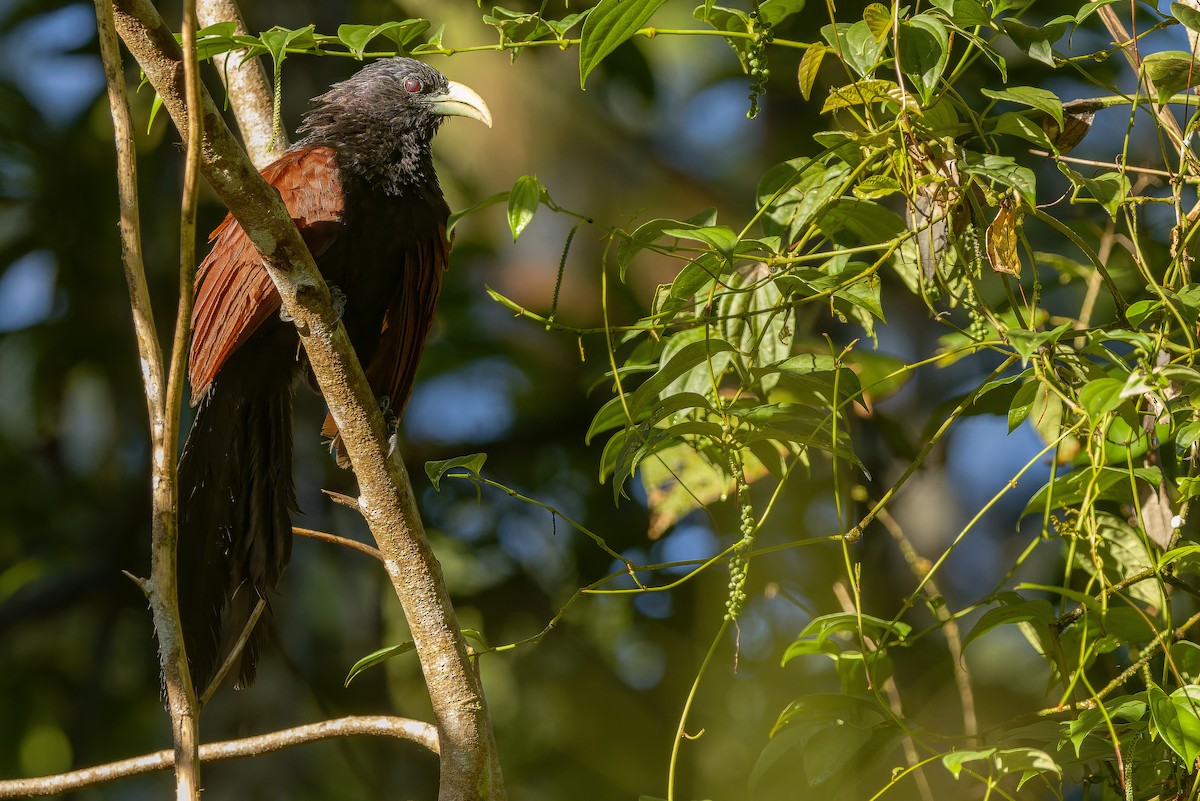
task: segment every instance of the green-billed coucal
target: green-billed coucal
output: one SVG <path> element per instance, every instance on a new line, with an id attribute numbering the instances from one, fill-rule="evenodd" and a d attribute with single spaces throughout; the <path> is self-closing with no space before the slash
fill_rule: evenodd
<path id="1" fill-rule="evenodd" d="M 267 603 L 289 560 L 292 534 L 289 512 L 296 507 L 292 476 L 292 392 L 310 373 L 293 324 L 280 319 L 280 298 L 248 237 L 231 215 L 212 233 L 212 250 L 198 270 L 189 376 L 198 413 L 181 456 L 178 562 L 180 610 L 193 683 L 202 691 L 232 651 L 260 599 Z M 304 137 L 261 173 L 278 190 L 325 279 L 344 293 L 343 323 L 374 391 L 399 415 L 410 394 L 413 378 L 433 316 L 450 247 L 446 231 L 448 213 L 431 160 L 431 139 L 446 116 L 464 116 L 491 124 L 489 110 L 476 93 L 412 58 L 376 61 L 316 99 L 299 131 Z M 230 671 L 240 687 L 254 682 L 256 657 L 266 637 L 266 615 L 256 626 Z M 327 419 L 325 431 L 340 449 L 335 427 Z"/>

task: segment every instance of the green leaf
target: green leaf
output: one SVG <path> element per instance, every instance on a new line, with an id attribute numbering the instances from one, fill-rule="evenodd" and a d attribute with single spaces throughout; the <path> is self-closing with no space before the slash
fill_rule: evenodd
<path id="1" fill-rule="evenodd" d="M 1051 91 L 1035 87 L 1021 86 L 1016 86 L 999 90 L 981 89 L 982 94 L 995 100 L 1006 101 L 1026 106 L 1042 111 L 1053 118 L 1059 126 L 1063 127 L 1063 105 L 1059 97 Z"/>
<path id="2" fill-rule="evenodd" d="M 662 316 L 660 323 L 666 322 L 669 317 L 686 308 L 694 308 L 700 301 L 697 294 L 710 288 L 713 281 L 722 271 L 716 253 L 708 252 L 688 263 L 676 276 L 670 285 L 661 285 L 656 293 L 652 307 L 653 315 Z"/>
<path id="3" fill-rule="evenodd" d="M 436 28 L 424 42 L 411 48 L 410 53 L 417 54 L 440 51 L 443 47 L 442 41 L 445 27 L 444 23 Z"/>
<path id="4" fill-rule="evenodd" d="M 771 26 L 777 26 L 788 18 L 802 11 L 806 5 L 806 0 L 763 0 L 758 7 L 760 18 L 767 24 Z"/>
<path id="5" fill-rule="evenodd" d="M 670 395 L 655 405 L 640 409 L 631 421 L 629 415 L 635 414 L 629 406 L 630 396 L 617 396 L 606 402 L 593 419 L 585 438 L 585 444 L 589 444 L 598 433 L 629 424 L 654 423 L 669 415 L 687 409 L 698 408 L 711 411 L 712 405 L 705 396 L 692 392 L 681 392 Z"/>
<path id="6" fill-rule="evenodd" d="M 691 443 L 693 448 L 700 447 L 702 442 L 714 443 L 720 439 L 722 432 L 721 426 L 714 422 L 699 420 L 686 420 L 664 428 L 633 428 L 617 434 L 628 433 L 613 464 L 614 486 L 614 500 L 628 478 L 635 472 L 642 461 L 681 442 Z"/>
<path id="7" fill-rule="evenodd" d="M 787 357 L 791 350 L 794 329 L 790 307 L 783 304 L 781 292 L 768 267 L 761 262 L 739 265 L 728 278 L 727 285 L 730 291 L 720 293 L 718 304 L 722 334 L 725 340 L 733 344 L 744 357 L 740 355 L 735 359 L 741 373 L 746 373 L 751 366 L 775 363 Z M 768 372 L 761 381 L 761 385 L 752 389 L 765 398 L 779 380 L 776 374 Z"/>
<path id="8" fill-rule="evenodd" d="M 892 22 L 892 14 L 889 8 L 877 2 L 868 5 L 863 11 L 863 19 L 876 42 L 882 42 L 891 30 Z"/>
<path id="9" fill-rule="evenodd" d="M 1079 390 L 1079 399 L 1090 419 L 1095 422 L 1104 415 L 1117 409 L 1125 400 L 1122 396 L 1124 381 L 1108 377 L 1092 380 Z"/>
<path id="10" fill-rule="evenodd" d="M 717 213 L 715 208 L 711 207 L 683 221 L 672 219 L 659 219 L 651 220 L 641 225 L 631 234 L 619 243 L 617 256 L 622 280 L 625 280 L 626 272 L 631 261 L 640 251 L 649 247 L 664 236 L 664 230 L 671 228 L 676 229 L 685 228 L 710 227 L 716 224 Z"/>
<path id="11" fill-rule="evenodd" d="M 992 27 L 992 17 L 980 0 L 933 0 L 933 5 L 942 12 L 956 25 L 962 28 L 983 27 Z"/>
<path id="12" fill-rule="evenodd" d="M 1147 697 L 1153 725 L 1163 740 L 1181 759 L 1184 765 L 1190 769 L 1200 755 L 1200 719 L 1197 715 L 1197 700 L 1187 695 L 1182 688 L 1168 696 L 1158 685 L 1151 683 L 1147 690 Z"/>
<path id="13" fill-rule="evenodd" d="M 483 16 L 483 22 L 499 30 L 501 42 L 524 42 L 538 40 L 551 31 L 539 14 L 517 10 L 513 10 L 494 5 L 490 14 Z M 511 52 L 511 58 L 515 60 L 521 48 L 514 48 Z"/>
<path id="14" fill-rule="evenodd" d="M 1076 552 L 1076 565 L 1085 572 L 1095 574 L 1098 566 L 1107 586 L 1125 581 L 1155 565 L 1157 559 L 1148 549 L 1142 532 L 1130 525 L 1126 520 L 1105 512 L 1095 512 L 1095 524 L 1096 542 L 1084 553 L 1082 549 Z M 1125 590 L 1126 594 L 1150 606 L 1161 608 L 1166 603 L 1160 583 L 1151 579 L 1134 583 Z M 1144 636 L 1144 630 L 1138 630 L 1138 637 Z M 1108 633 L 1115 633 L 1110 624 Z M 1146 514 L 1144 505 L 1142 511 Z"/>
<path id="15" fill-rule="evenodd" d="M 487 457 L 487 453 L 476 453 L 449 459 L 426 462 L 425 469 L 428 477 L 436 490 L 440 491 L 440 483 L 450 470 L 461 469 L 473 476 L 478 477 Z"/>
<path id="16" fill-rule="evenodd" d="M 1147 298 L 1129 304 L 1129 308 L 1126 309 L 1126 318 L 1131 326 L 1138 327 L 1153 315 L 1163 310 L 1163 301 L 1158 300 L 1157 297 L 1145 297 Z"/>
<path id="17" fill-rule="evenodd" d="M 839 244 L 856 245 L 886 245 L 907 231 L 904 221 L 894 212 L 872 201 L 842 196 L 830 205 L 818 219 L 818 223 L 823 233 Z"/>
<path id="18" fill-rule="evenodd" d="M 811 92 L 822 62 L 829 49 L 823 43 L 813 43 L 805 52 L 799 64 L 798 73 L 799 88 L 803 99 L 807 101 L 811 99 Z"/>
<path id="19" fill-rule="evenodd" d="M 1088 18 L 1102 8 L 1123 1 L 1121 0 L 1091 0 L 1091 2 L 1085 3 L 1076 14 L 1074 18 L 1077 25 L 1081 25 Z"/>
<path id="20" fill-rule="evenodd" d="M 892 103 L 898 108 L 903 104 L 906 110 L 919 114 L 919 110 L 912 98 L 902 93 L 897 84 L 889 80 L 867 78 L 852 84 L 837 87 L 831 90 L 822 107 L 821 114 L 841 109 L 877 103 Z"/>
<path id="21" fill-rule="evenodd" d="M 1009 407 L 1007 416 L 1008 422 L 1008 430 L 1010 434 L 1027 419 L 1036 398 L 1043 385 L 1038 381 L 1029 381 L 1021 386 L 1013 397 Z"/>
<path id="22" fill-rule="evenodd" d="M 367 655 L 360 659 L 353 665 L 344 681 L 344 686 L 348 687 L 355 677 L 368 668 L 382 663 L 393 657 L 407 653 L 415 650 L 415 644 L 410 640 L 399 645 L 387 647 Z"/>
<path id="23" fill-rule="evenodd" d="M 1081 468 L 1059 477 L 1041 488 L 1029 501 L 1022 515 L 1044 511 L 1049 497 L 1052 509 L 1070 507 L 1082 502 L 1086 496 L 1094 501 L 1103 500 L 1132 503 L 1129 470 L 1114 467 L 1102 466 L 1097 468 Z M 1134 468 L 1133 474 L 1136 478 L 1156 486 L 1162 481 L 1162 474 L 1158 467 Z"/>
<path id="24" fill-rule="evenodd" d="M 1028 168 L 1018 165 L 1012 157 L 988 154 L 983 155 L 967 150 L 967 159 L 963 169 L 967 173 L 987 178 L 1001 186 L 1015 189 L 1027 205 L 1036 207 L 1036 180 L 1033 172 Z"/>
<path id="25" fill-rule="evenodd" d="M 998 774 L 1005 775 L 1019 772 L 1023 775 L 1018 783 L 1018 790 L 1031 778 L 1041 774 L 1050 772 L 1061 775 L 1062 769 L 1049 754 L 1044 751 L 1034 748 L 1010 748 L 997 751 L 994 758 Z"/>
<path id="26" fill-rule="evenodd" d="M 674 353 L 664 351 L 662 365 L 658 371 L 639 386 L 631 396 L 629 402 L 629 411 L 632 416 L 637 416 L 652 403 L 657 400 L 667 387 L 686 373 L 716 355 L 734 350 L 732 345 L 720 339 L 705 339 L 688 343 Z"/>
<path id="27" fill-rule="evenodd" d="M 337 37 L 357 59 L 361 60 L 370 42 L 381 35 L 387 36 L 396 46 L 396 53 L 403 52 L 405 45 L 428 30 L 430 23 L 427 19 L 410 19 L 401 21 L 393 21 L 379 25 L 357 25 L 345 24 L 338 26 Z"/>
<path id="28" fill-rule="evenodd" d="M 197 58 L 202 61 L 210 59 L 215 55 L 239 47 L 239 43 L 233 38 L 236 33 L 237 23 L 232 21 L 225 21 L 200 29 L 196 34 L 196 46 Z M 177 41 L 181 40 L 181 34 L 176 34 Z"/>
<path id="29" fill-rule="evenodd" d="M 287 57 L 286 49 L 291 46 L 300 47 L 313 45 L 315 41 L 313 37 L 315 25 L 311 24 L 299 29 L 287 29 L 280 27 L 275 27 L 262 33 L 259 38 L 271 56 L 277 69 Z"/>
<path id="30" fill-rule="evenodd" d="M 1200 553 L 1200 545 L 1192 544 L 1171 549 L 1162 555 L 1157 562 L 1157 568 L 1161 569 L 1174 562 L 1187 557 Z"/>
<path id="31" fill-rule="evenodd" d="M 1200 85 L 1200 63 L 1195 60 L 1188 51 L 1162 51 L 1146 55 L 1143 59 L 1143 68 L 1147 76 L 1154 82 L 1157 98 L 1161 101 L 1192 86 Z"/>
<path id="32" fill-rule="evenodd" d="M 989 610 L 983 615 L 963 640 L 963 649 L 980 636 L 999 626 L 1033 621 L 1047 627 L 1054 618 L 1053 609 L 1049 602 L 1043 599 L 1036 600 L 1017 600 Z M 1013 598 L 1021 598 L 1013 594 Z"/>
<path id="33" fill-rule="evenodd" d="M 900 61 L 905 73 L 913 82 L 926 106 L 930 103 L 947 64 L 949 56 L 949 35 L 944 25 L 936 18 L 927 14 L 919 14 L 901 24 L 898 36 L 899 43 Z"/>
<path id="34" fill-rule="evenodd" d="M 1079 756 L 1084 741 L 1089 734 L 1099 732 L 1102 736 L 1107 734 L 1107 723 L 1105 717 L 1132 722 L 1142 719 L 1148 709 L 1143 693 L 1135 695 L 1112 699 L 1105 705 L 1105 709 L 1094 708 L 1085 710 L 1074 720 L 1066 722 L 1065 734 L 1074 747 L 1076 756 Z"/>
<path id="35" fill-rule="evenodd" d="M 996 747 L 979 750 L 971 750 L 953 751 L 942 756 L 942 763 L 955 779 L 958 779 L 964 763 L 972 761 L 986 760 L 996 753 Z"/>
<path id="36" fill-rule="evenodd" d="M 1052 50 L 1053 44 L 1061 38 L 1066 31 L 1068 22 L 1074 22 L 1073 17 L 1060 17 L 1040 26 L 1031 26 L 1008 17 L 1001 22 L 1003 30 L 1020 50 L 1033 59 L 1052 67 L 1056 66 Z"/>
<path id="37" fill-rule="evenodd" d="M 993 130 L 994 134 L 1016 136 L 1038 145 L 1043 148 L 1053 151 L 1055 147 L 1041 126 L 1021 113 L 1015 112 L 1005 112 L 997 118 Z"/>
<path id="38" fill-rule="evenodd" d="M 749 799 L 754 799 L 764 776 L 768 775 L 775 765 L 783 765 L 789 776 L 797 760 L 798 754 L 803 753 L 804 744 L 812 738 L 812 730 L 798 725 L 794 725 L 781 731 L 775 731 L 767 742 L 746 779 Z"/>
<path id="39" fill-rule="evenodd" d="M 665 0 L 600 0 L 588 16 L 583 27 L 579 49 L 580 87 L 584 88 L 587 77 L 612 51 L 636 34 L 665 2 Z"/>
<path id="40" fill-rule="evenodd" d="M 872 175 L 865 178 L 853 187 L 853 192 L 855 196 L 861 199 L 871 200 L 893 194 L 903 192 L 903 186 L 893 177 L 882 175 Z"/>
<path id="41" fill-rule="evenodd" d="M 858 762 L 860 752 L 871 740 L 871 730 L 840 724 L 835 724 L 825 728 L 820 735 L 810 739 L 802 754 L 806 777 L 810 785 L 823 784 L 851 761 Z"/>
<path id="42" fill-rule="evenodd" d="M 827 408 L 829 404 L 840 403 L 845 399 L 859 395 L 861 391 L 858 376 L 844 364 L 839 364 L 834 357 L 826 354 L 801 354 L 760 369 L 764 372 L 768 371 L 779 374 L 780 387 L 787 390 L 800 402 Z M 806 393 L 811 394 L 811 398 L 804 397 Z"/>
<path id="43" fill-rule="evenodd" d="M 1190 6 L 1180 2 L 1171 2 L 1170 7 L 1170 11 L 1171 15 L 1191 31 L 1200 33 L 1200 12 Z"/>
<path id="44" fill-rule="evenodd" d="M 718 30 L 740 34 L 752 33 L 753 26 L 747 12 L 740 9 L 720 6 L 709 3 L 695 8 L 692 15 L 699 21 L 706 22 Z M 724 38 L 736 55 L 743 71 L 750 72 L 748 57 L 753 42 L 741 36 Z"/>
<path id="45" fill-rule="evenodd" d="M 839 54 L 847 64 L 861 77 L 869 77 L 878 61 L 884 46 L 884 42 L 876 40 L 867 22 L 861 21 L 854 23 L 838 23 L 834 25 L 826 25 L 821 28 L 821 34 L 834 52 Z"/>
<path id="46" fill-rule="evenodd" d="M 764 174 L 757 189 L 758 206 L 767 208 L 761 223 L 765 233 L 780 236 L 785 245 L 789 245 L 796 240 L 834 199 L 842 193 L 845 182 L 850 173 L 850 167 L 844 163 L 827 167 L 811 159 L 797 158 L 773 167 Z"/>
<path id="47" fill-rule="evenodd" d="M 1065 335 L 1073 331 L 1073 326 L 1069 323 L 1065 323 L 1049 331 L 1031 331 L 1013 328 L 1007 331 L 1006 335 L 1014 351 L 1021 357 L 1023 366 L 1028 364 L 1038 350 L 1044 347 L 1054 345 Z"/>
<path id="48" fill-rule="evenodd" d="M 1170 662 L 1172 669 L 1178 671 L 1181 680 L 1188 684 L 1197 684 L 1200 677 L 1200 645 L 1186 640 L 1181 640 L 1173 643 L 1170 648 Z"/>
<path id="49" fill-rule="evenodd" d="M 868 615 L 859 616 L 855 613 L 833 613 L 815 618 L 801 631 L 797 638 L 785 651 L 781 659 L 781 666 L 786 665 L 795 657 L 801 655 L 826 652 L 824 645 L 836 633 L 847 633 L 858 634 L 861 620 L 861 634 L 882 643 L 881 647 L 890 643 L 903 643 L 911 632 L 911 626 L 901 622 L 888 620 Z"/>
<path id="50" fill-rule="evenodd" d="M 570 30 L 580 23 L 584 21 L 591 12 L 593 7 L 578 13 L 568 15 L 558 20 L 543 20 L 544 24 L 552 31 L 557 39 L 561 42 L 565 39 Z"/>
<path id="51" fill-rule="evenodd" d="M 519 236 L 532 220 L 540 204 L 544 187 L 535 175 L 527 175 L 518 179 L 510 191 L 508 199 L 507 217 L 514 243 Z"/>
<path id="52" fill-rule="evenodd" d="M 1172 305 L 1176 306 L 1184 319 L 1194 326 L 1200 317 L 1200 284 L 1187 284 L 1176 291 L 1164 288 L 1163 293 L 1172 301 Z"/>
<path id="53" fill-rule="evenodd" d="M 662 230 L 663 235 L 703 242 L 713 248 L 731 265 L 738 242 L 737 235 L 731 228 L 724 226 L 708 226 L 704 227 L 691 227 L 669 228 Z"/>
<path id="54" fill-rule="evenodd" d="M 891 717 L 881 709 L 875 698 L 829 693 L 819 693 L 802 696 L 794 700 L 782 711 L 771 732 L 773 738 L 788 725 L 821 730 L 830 725 L 848 725 L 858 728 L 873 728 Z"/>

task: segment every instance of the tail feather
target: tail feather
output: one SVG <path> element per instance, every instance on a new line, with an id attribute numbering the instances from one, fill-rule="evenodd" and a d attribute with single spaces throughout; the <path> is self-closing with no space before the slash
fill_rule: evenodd
<path id="1" fill-rule="evenodd" d="M 290 376 L 262 370 L 258 360 L 233 358 L 228 361 L 201 401 L 179 465 L 181 494 L 177 558 L 180 614 L 193 683 L 201 693 L 239 641 L 261 598 L 266 607 L 230 671 L 240 688 L 254 682 L 257 657 L 269 636 L 271 597 L 290 558 L 292 537 L 289 511 L 296 509 L 292 477 L 292 390 Z"/>

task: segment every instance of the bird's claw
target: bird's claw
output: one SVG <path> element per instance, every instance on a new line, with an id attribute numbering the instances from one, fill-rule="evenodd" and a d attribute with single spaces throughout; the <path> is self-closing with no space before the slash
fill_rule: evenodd
<path id="1" fill-rule="evenodd" d="M 389 436 L 394 435 L 398 427 L 398 419 L 392 407 L 390 396 L 384 395 L 377 398 L 381 414 L 383 417 L 386 429 Z"/>
<path id="2" fill-rule="evenodd" d="M 334 284 L 327 282 L 327 286 L 331 297 L 331 304 L 336 314 L 333 324 L 335 325 L 342 320 L 344 314 L 347 301 L 347 297 L 346 293 Z"/>
<path id="3" fill-rule="evenodd" d="M 388 443 L 388 449 L 387 454 L 389 459 L 397 448 L 399 421 L 397 415 L 393 412 L 390 396 L 384 395 L 378 398 L 379 408 L 384 421 L 386 438 Z"/>

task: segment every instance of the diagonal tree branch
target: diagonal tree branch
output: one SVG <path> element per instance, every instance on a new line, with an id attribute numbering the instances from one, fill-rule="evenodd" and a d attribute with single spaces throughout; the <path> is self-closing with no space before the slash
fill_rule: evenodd
<path id="1" fill-rule="evenodd" d="M 202 745 L 198 752 L 203 762 L 214 762 L 264 754 L 303 744 L 339 737 L 358 735 L 388 736 L 411 741 L 435 753 L 439 750 L 436 728 L 429 723 L 404 718 L 385 716 L 349 716 L 245 738 Z M 115 780 L 170 769 L 175 763 L 175 751 L 168 749 L 141 756 L 56 775 L 32 778 L 0 781 L 0 799 L 55 795 Z"/>
<path id="2" fill-rule="evenodd" d="M 293 318 L 323 394 L 346 445 L 361 487 L 359 505 L 384 556 L 386 568 L 404 609 L 431 696 L 442 751 L 440 799 L 505 798 L 493 736 L 479 678 L 473 668 L 437 562 L 425 536 L 407 473 L 398 453 L 389 454 L 382 417 L 342 325 L 330 305 L 329 292 L 280 199 L 253 168 L 224 123 L 210 96 L 203 94 L 202 172 L 262 254 L 266 267 L 279 290 L 284 310 Z M 116 28 L 180 129 L 186 116 L 179 51 L 171 32 L 148 0 L 118 0 L 115 7 Z"/>

